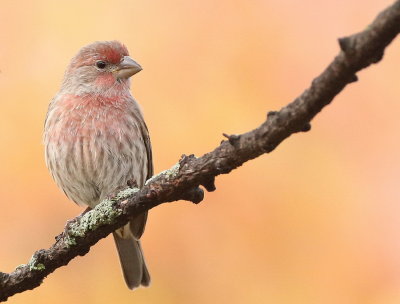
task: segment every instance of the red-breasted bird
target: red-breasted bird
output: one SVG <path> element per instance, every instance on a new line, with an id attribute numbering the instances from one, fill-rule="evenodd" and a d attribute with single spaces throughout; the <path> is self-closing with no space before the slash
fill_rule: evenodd
<path id="1" fill-rule="evenodd" d="M 72 201 L 80 205 L 92 208 L 117 189 L 132 182 L 140 187 L 153 175 L 152 153 L 148 130 L 138 104 L 130 93 L 130 77 L 142 70 L 141 66 L 130 57 L 127 48 L 118 41 L 103 41 L 93 43 L 82 48 L 72 60 L 65 73 L 61 88 L 50 103 L 45 123 L 44 138 L 46 163 L 56 183 Z M 125 280 L 130 289 L 149 285 L 150 279 L 139 240 L 145 228 L 147 212 L 132 219 L 126 226 L 117 230 L 113 234 L 120 259 Z"/>

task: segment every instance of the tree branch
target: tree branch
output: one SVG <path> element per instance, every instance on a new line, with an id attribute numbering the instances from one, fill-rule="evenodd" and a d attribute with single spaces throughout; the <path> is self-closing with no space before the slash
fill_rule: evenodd
<path id="1" fill-rule="evenodd" d="M 0 273 L 0 301 L 5 301 L 10 296 L 39 286 L 45 277 L 58 268 L 67 264 L 78 255 L 85 255 L 93 245 L 119 227 L 127 223 L 129 217 L 135 216 L 160 204 L 183 199 L 198 203 L 203 199 L 203 191 L 199 188 L 200 184 L 208 191 L 215 191 L 214 178 L 221 174 L 227 174 L 247 161 L 274 150 L 282 141 L 294 133 L 309 131 L 311 119 L 328 104 L 347 84 L 357 81 L 356 72 L 382 59 L 384 50 L 400 31 L 400 0 L 378 15 L 371 25 L 358 34 L 339 39 L 341 51 L 319 77 L 314 79 L 310 88 L 292 102 L 277 112 L 269 112 L 266 121 L 252 131 L 239 135 L 224 135 L 228 140 L 222 142 L 215 150 L 197 158 L 192 155 L 182 157 L 178 164 L 148 180 L 142 189 L 128 188 L 119 192 L 114 198 L 105 200 L 94 209 L 69 221 L 64 231 L 56 237 L 56 242 L 48 249 L 42 249 L 35 252 L 28 264 L 20 265 L 11 273 Z"/>

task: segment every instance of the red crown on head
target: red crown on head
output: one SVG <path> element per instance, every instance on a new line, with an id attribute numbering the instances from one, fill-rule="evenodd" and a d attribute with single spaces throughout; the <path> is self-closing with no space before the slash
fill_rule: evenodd
<path id="1" fill-rule="evenodd" d="M 98 54 L 100 58 L 109 62 L 115 64 L 119 63 L 124 56 L 128 56 L 129 54 L 127 48 L 121 43 L 117 41 L 111 41 L 109 42 L 105 42 L 98 44 L 100 45 L 95 46 L 95 50 Z"/>
<path id="2" fill-rule="evenodd" d="M 92 65 L 98 60 L 103 60 L 113 64 L 116 64 L 120 62 L 124 56 L 128 56 L 129 53 L 125 45 L 124 45 L 118 41 L 101 41 L 99 42 L 95 42 L 86 46 L 81 49 L 78 53 L 72 60 L 71 65 L 71 69 L 75 69 L 79 67 L 88 65 Z"/>

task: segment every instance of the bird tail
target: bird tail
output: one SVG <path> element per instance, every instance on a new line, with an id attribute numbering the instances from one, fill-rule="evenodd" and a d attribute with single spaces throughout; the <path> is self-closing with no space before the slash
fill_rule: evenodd
<path id="1" fill-rule="evenodd" d="M 140 286 L 149 286 L 150 282 L 150 275 L 147 269 L 139 239 L 137 239 L 131 234 L 125 235 L 123 238 L 118 232 L 114 232 L 113 234 L 119 257 L 122 268 L 123 274 L 127 285 L 131 290 Z M 124 227 L 121 229 L 125 229 L 128 227 Z"/>

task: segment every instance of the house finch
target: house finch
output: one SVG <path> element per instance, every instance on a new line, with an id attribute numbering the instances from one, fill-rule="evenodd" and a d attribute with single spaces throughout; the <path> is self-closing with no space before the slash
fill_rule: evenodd
<path id="1" fill-rule="evenodd" d="M 114 191 L 132 182 L 141 187 L 153 173 L 152 154 L 148 131 L 138 104 L 130 94 L 130 77 L 141 70 L 141 66 L 129 57 L 127 48 L 118 41 L 94 42 L 82 48 L 72 60 L 66 71 L 61 88 L 50 103 L 45 123 L 44 137 L 46 164 L 57 184 L 71 200 L 78 204 L 92 208 Z M 151 280 L 143 256 L 139 239 L 143 233 L 147 217 L 147 212 L 134 218 L 124 227 L 117 230 L 113 233 L 126 283 L 130 289 L 143 285 L 148 286 Z"/>

